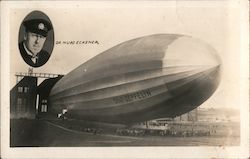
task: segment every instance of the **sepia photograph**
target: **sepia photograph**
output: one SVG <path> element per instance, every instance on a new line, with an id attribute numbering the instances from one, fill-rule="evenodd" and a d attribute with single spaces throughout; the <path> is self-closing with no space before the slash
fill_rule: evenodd
<path id="1" fill-rule="evenodd" d="M 41 12 L 37 11 L 33 11 L 28 15 L 27 16 L 24 21 L 20 28 L 19 35 L 19 50 L 22 56 L 22 57 L 27 64 L 32 67 L 39 67 L 45 64 L 48 60 L 52 51 L 53 46 L 54 42 L 53 33 L 51 30 L 53 29 L 51 23 L 46 15 L 45 15 Z M 50 53 L 44 49 L 46 41 L 49 47 L 50 51 Z M 48 34 L 50 31 L 50 37 Z"/>
<path id="2" fill-rule="evenodd" d="M 3 2 L 1 8 L 1 65 L 1 156 L 8 158 L 49 158 L 53 156 L 57 158 L 214 158 L 249 158 L 249 38 L 249 7 L 248 1 L 219 1 L 212 1 L 96 1 L 68 2 L 64 1 L 40 2 Z"/>

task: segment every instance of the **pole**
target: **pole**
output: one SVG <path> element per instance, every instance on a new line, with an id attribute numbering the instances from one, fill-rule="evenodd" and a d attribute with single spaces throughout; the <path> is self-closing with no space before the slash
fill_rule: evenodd
<path id="1" fill-rule="evenodd" d="M 28 74 L 30 77 L 33 73 L 33 69 L 34 68 L 30 67 L 28 69 Z"/>

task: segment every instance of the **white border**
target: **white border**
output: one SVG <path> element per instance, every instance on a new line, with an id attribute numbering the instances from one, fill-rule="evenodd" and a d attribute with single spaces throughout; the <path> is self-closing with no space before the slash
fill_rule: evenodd
<path id="1" fill-rule="evenodd" d="M 249 27 L 248 23 L 249 15 L 249 6 L 248 1 L 236 0 L 238 1 L 224 1 L 219 3 L 224 3 L 234 7 L 238 7 L 241 12 L 241 54 L 240 52 L 241 60 L 241 75 L 240 88 L 242 93 L 240 102 L 241 108 L 241 145 L 233 147 L 215 147 L 211 146 L 195 147 L 121 147 L 85 147 L 55 148 L 51 147 L 47 148 L 9 148 L 9 89 L 10 91 L 9 76 L 9 42 L 9 12 L 11 8 L 34 8 L 34 6 L 41 8 L 45 7 L 54 8 L 61 8 L 65 7 L 70 8 L 79 7 L 93 7 L 97 8 L 110 7 L 128 7 L 132 4 L 135 7 L 146 7 L 148 6 L 161 7 L 167 4 L 174 7 L 181 5 L 189 5 L 197 7 L 202 6 L 196 1 L 182 1 L 182 3 L 175 1 L 163 2 L 165 1 L 120 1 L 116 2 L 112 1 L 96 1 L 92 2 L 88 1 L 81 2 L 57 1 L 50 2 L 46 1 L 27 1 L 17 2 L 19 1 L 1 2 L 1 80 L 1 154 L 2 158 L 178 158 L 249 158 L 249 79 L 249 37 L 248 39 L 249 31 Z M 217 5 L 218 3 L 214 1 L 212 5 L 211 2 L 204 1 L 201 5 L 211 6 Z"/>

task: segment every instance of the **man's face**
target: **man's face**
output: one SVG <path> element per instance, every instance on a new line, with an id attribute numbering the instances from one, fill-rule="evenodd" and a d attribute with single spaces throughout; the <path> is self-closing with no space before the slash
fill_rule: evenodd
<path id="1" fill-rule="evenodd" d="M 28 50 L 34 54 L 35 55 L 39 53 L 42 49 L 45 41 L 46 39 L 47 38 L 43 36 L 35 33 L 29 32 L 27 32 L 25 36 L 25 44 Z"/>

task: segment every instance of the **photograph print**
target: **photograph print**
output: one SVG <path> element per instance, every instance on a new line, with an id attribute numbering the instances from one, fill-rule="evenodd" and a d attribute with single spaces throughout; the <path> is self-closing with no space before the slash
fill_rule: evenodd
<path id="1" fill-rule="evenodd" d="M 210 157 L 217 157 L 217 148 L 222 151 L 221 155 L 241 155 L 232 151 L 225 151 L 229 146 L 241 151 L 245 134 L 242 130 L 242 118 L 246 116 L 247 101 L 244 95 L 246 91 L 242 76 L 249 64 L 243 65 L 247 52 L 242 50 L 242 33 L 244 29 L 240 26 L 244 10 L 240 4 L 230 8 L 233 2 L 219 2 L 214 3 L 191 1 L 188 7 L 185 2 L 175 4 L 162 1 L 160 6 L 150 2 L 140 3 L 87 3 L 73 3 L 68 7 L 55 2 L 55 8 L 43 6 L 31 8 L 10 8 L 9 13 L 9 38 L 10 44 L 6 49 L 9 54 L 9 87 L 8 91 L 9 109 L 8 117 L 9 127 L 8 147 L 12 150 L 19 148 L 46 148 L 87 148 L 95 151 L 96 147 L 101 147 L 108 151 L 110 147 L 145 148 L 151 147 L 156 149 L 155 153 L 159 147 L 164 148 L 194 148 L 215 147 L 211 152 Z M 179 157 L 176 153 L 169 151 L 170 157 Z M 188 154 L 195 157 L 199 154 Z"/>
<path id="2" fill-rule="evenodd" d="M 43 13 L 39 11 L 33 11 L 26 16 L 21 26 L 20 25 L 19 37 L 19 41 L 18 45 L 19 47 L 20 53 L 23 59 L 29 66 L 34 67 L 39 67 L 44 65 L 49 59 L 53 49 L 54 41 L 53 28 L 51 23 L 48 17 Z"/>

